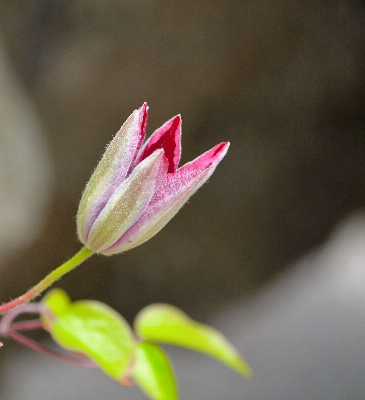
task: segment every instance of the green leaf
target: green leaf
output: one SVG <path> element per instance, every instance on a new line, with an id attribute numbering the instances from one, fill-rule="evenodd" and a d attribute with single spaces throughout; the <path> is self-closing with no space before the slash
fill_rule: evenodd
<path id="1" fill-rule="evenodd" d="M 58 316 L 62 314 L 71 304 L 71 300 L 67 293 L 64 290 L 60 289 L 54 289 L 49 292 L 46 295 L 43 299 L 42 302 L 51 312 L 54 316 Z"/>
<path id="2" fill-rule="evenodd" d="M 177 387 L 173 371 L 166 355 L 160 347 L 150 342 L 142 341 L 137 346 L 135 350 L 135 356 L 132 377 L 136 382 L 148 396 L 155 400 L 177 400 L 178 396 Z"/>
<path id="3" fill-rule="evenodd" d="M 153 341 L 176 345 L 201 352 L 214 358 L 224 363 L 241 374 L 246 377 L 250 376 L 252 373 L 250 368 L 237 351 L 220 332 L 206 325 L 196 322 L 188 317 L 184 312 L 177 308 L 166 304 L 153 304 L 144 308 L 137 316 L 134 324 L 136 333 L 143 338 Z"/>
<path id="4" fill-rule="evenodd" d="M 61 346 L 69 350 L 84 354 L 92 360 L 107 374 L 117 380 L 121 381 L 132 360 L 135 345 L 135 341 L 130 327 L 124 318 L 107 305 L 96 301 L 86 300 L 67 303 L 65 295 L 60 292 L 56 292 L 45 297 L 45 304 L 49 309 L 43 313 L 43 319 L 55 341 Z M 56 303 L 59 298 L 59 304 Z"/>

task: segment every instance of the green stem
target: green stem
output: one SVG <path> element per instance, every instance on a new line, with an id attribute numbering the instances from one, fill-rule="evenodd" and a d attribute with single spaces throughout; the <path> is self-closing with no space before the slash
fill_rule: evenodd
<path id="1" fill-rule="evenodd" d="M 84 247 L 70 259 L 54 270 L 45 277 L 39 283 L 29 290 L 24 294 L 13 300 L 0 306 L 0 315 L 1 315 L 15 308 L 32 300 L 64 275 L 74 269 L 92 255 L 93 251 L 85 247 Z"/>

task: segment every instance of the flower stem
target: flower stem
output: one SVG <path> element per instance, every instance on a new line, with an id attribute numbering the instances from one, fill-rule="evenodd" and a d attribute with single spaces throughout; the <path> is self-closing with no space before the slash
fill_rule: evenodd
<path id="1" fill-rule="evenodd" d="M 25 304 L 20 307 L 20 306 L 15 309 L 13 309 L 4 316 L 0 321 L 0 335 L 7 335 L 7 333 L 13 325 L 13 320 L 19 315 L 23 313 L 41 313 L 42 307 L 43 305 L 40 303 L 34 303 L 32 304 Z M 27 321 L 22 321 L 24 322 L 19 323 L 23 324 Z"/>
<path id="2" fill-rule="evenodd" d="M 32 320 L 13 322 L 11 325 L 11 329 L 15 331 L 25 331 L 36 330 L 44 328 L 44 326 L 43 322 L 39 319 L 32 319 Z"/>
<path id="3" fill-rule="evenodd" d="M 1 315 L 15 308 L 32 300 L 64 275 L 74 269 L 93 254 L 93 251 L 85 247 L 84 247 L 70 259 L 54 270 L 45 277 L 39 283 L 22 295 L 11 301 L 0 306 L 0 315 Z"/>
<path id="4" fill-rule="evenodd" d="M 97 365 L 92 361 L 88 359 L 83 359 L 70 356 L 51 349 L 27 337 L 22 335 L 15 331 L 9 331 L 7 336 L 17 342 L 23 345 L 36 351 L 50 355 L 75 365 L 90 368 L 97 368 Z"/>

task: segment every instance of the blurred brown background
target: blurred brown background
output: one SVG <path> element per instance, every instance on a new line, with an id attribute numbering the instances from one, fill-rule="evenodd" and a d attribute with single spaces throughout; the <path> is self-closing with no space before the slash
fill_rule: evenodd
<path id="1" fill-rule="evenodd" d="M 0 2 L 0 35 L 12 70 L 33 104 L 43 128 L 42 132 L 51 156 L 53 171 L 51 200 L 38 215 L 46 213 L 46 220 L 37 239 L 7 260 L 0 271 L 2 301 L 22 293 L 53 268 L 74 254 L 80 247 L 75 234 L 75 216 L 81 192 L 106 144 L 133 110 L 147 100 L 150 107 L 148 134 L 172 116 L 181 113 L 183 120 L 183 163 L 191 160 L 220 141 L 231 141 L 231 150 L 210 181 L 156 237 L 139 248 L 118 256 L 93 258 L 59 283 L 75 298 L 95 298 L 109 303 L 130 318 L 145 304 L 157 301 L 170 302 L 201 318 L 234 298 L 250 295 L 264 283 L 281 272 L 287 264 L 323 241 L 336 222 L 351 210 L 365 206 L 365 118 L 364 107 L 365 85 L 365 6 L 363 2 L 352 0 L 302 2 L 298 1 L 178 1 L 4 0 Z M 29 168 L 24 174 L 35 172 Z"/>

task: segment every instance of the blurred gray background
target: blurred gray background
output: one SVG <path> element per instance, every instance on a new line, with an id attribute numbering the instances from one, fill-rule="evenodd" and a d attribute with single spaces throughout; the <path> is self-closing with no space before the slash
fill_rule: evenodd
<path id="1" fill-rule="evenodd" d="M 0 106 L 0 219 L 0 292 L 2 302 L 22 293 L 80 248 L 75 232 L 75 215 L 82 190 L 106 144 L 133 110 L 146 100 L 150 106 L 148 134 L 172 116 L 181 113 L 183 121 L 182 163 L 189 161 L 221 141 L 232 141 L 229 153 L 210 180 L 157 236 L 142 246 L 119 256 L 93 258 L 59 283 L 74 298 L 94 298 L 108 303 L 130 319 L 146 304 L 157 301 L 175 304 L 201 320 L 208 320 L 234 302 L 250 302 L 293 270 L 294 261 L 325 241 L 339 221 L 365 205 L 365 5 L 363 1 L 214 1 L 194 1 L 90 0 L 2 0 L 0 4 L 1 77 Z M 338 399 L 363 399 L 364 389 L 358 397 L 342 395 Z M 323 398 L 307 397 L 297 394 L 295 399 Z M 290 364 L 301 363 L 299 355 Z M 4 400 L 20 399 L 9 395 Z"/>

